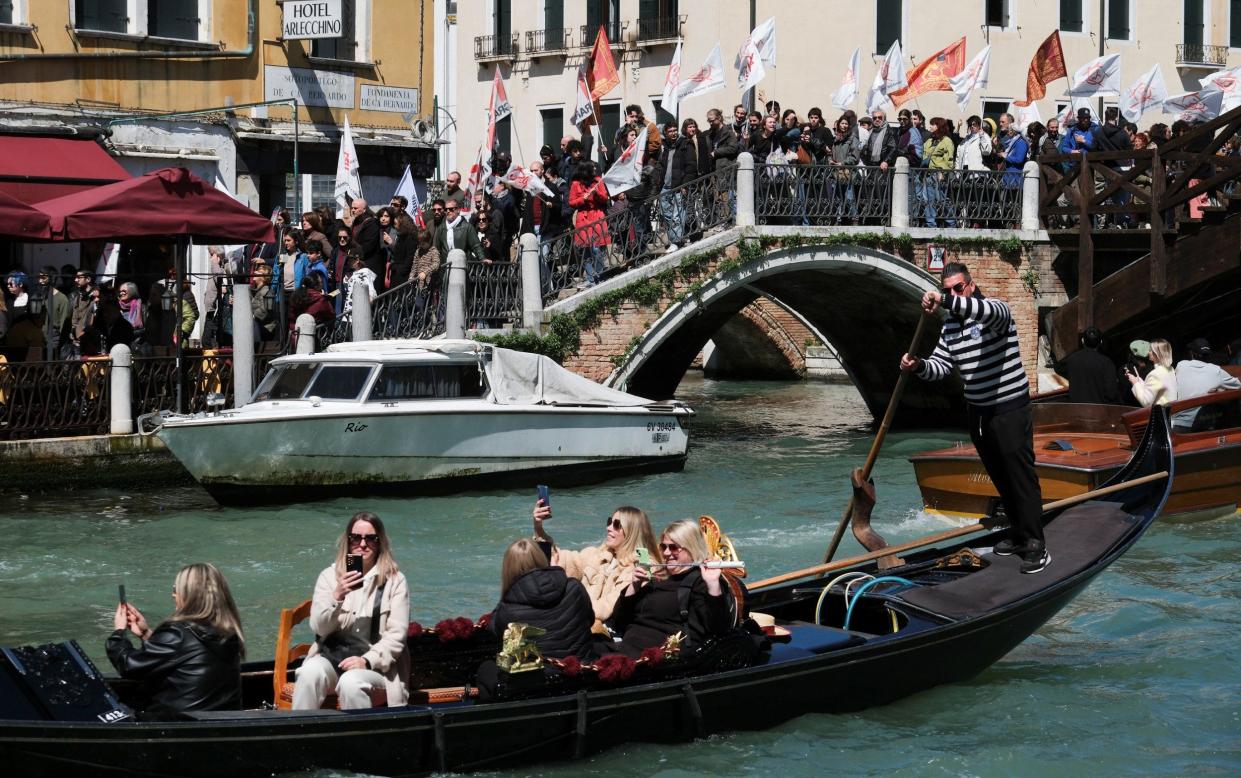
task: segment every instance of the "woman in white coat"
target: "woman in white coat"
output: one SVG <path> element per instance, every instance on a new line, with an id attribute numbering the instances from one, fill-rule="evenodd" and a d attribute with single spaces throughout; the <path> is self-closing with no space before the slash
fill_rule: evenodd
<path id="1" fill-rule="evenodd" d="M 383 522 L 374 513 L 359 512 L 350 519 L 338 543 L 335 563 L 321 572 L 316 583 L 309 620 L 317 638 L 298 674 L 293 699 L 293 709 L 318 709 L 331 691 L 337 694 L 341 710 L 372 707 L 371 689 L 386 689 L 388 707 L 404 705 L 408 700 L 407 682 L 409 667 L 406 639 L 409 620 L 408 585 L 393 556 Z M 361 572 L 348 569 L 347 557 L 361 557 Z"/>

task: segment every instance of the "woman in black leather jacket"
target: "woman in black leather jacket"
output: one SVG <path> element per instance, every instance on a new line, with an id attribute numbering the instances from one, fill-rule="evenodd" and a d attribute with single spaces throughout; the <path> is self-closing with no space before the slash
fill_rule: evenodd
<path id="1" fill-rule="evenodd" d="M 560 658 L 572 655 L 587 661 L 594 659 L 592 628 L 595 618 L 589 595 L 580 581 L 568 577 L 563 568 L 549 566 L 548 558 L 533 540 L 523 539 L 513 542 L 505 552 L 502 569 L 502 599 L 492 614 L 489 626 L 501 638 L 510 623 L 520 623 L 546 630 L 545 634 L 533 639 L 543 655 Z"/>
<path id="2" fill-rule="evenodd" d="M 241 688 L 240 665 L 244 652 L 244 639 L 237 610 L 226 581 L 218 569 L 209 563 L 196 563 L 182 568 L 175 579 L 173 594 L 175 610 L 166 622 L 151 630 L 141 612 L 129 603 L 118 604 L 114 619 L 115 630 L 106 642 L 106 651 L 110 661 L 122 678 L 140 681 L 145 705 L 140 706 L 143 719 L 175 719 L 187 711 L 236 710 L 241 709 Z M 133 647 L 126 634 L 127 629 L 143 640 L 139 648 Z"/>

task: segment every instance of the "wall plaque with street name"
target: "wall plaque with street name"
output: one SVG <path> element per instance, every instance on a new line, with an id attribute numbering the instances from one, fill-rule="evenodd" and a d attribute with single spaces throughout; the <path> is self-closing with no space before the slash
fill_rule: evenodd
<path id="1" fill-rule="evenodd" d="M 289 40 L 332 38 L 341 38 L 343 30 L 342 0 L 286 0 L 283 5 L 283 38 Z"/>
<path id="2" fill-rule="evenodd" d="M 323 70 L 266 65 L 264 76 L 264 100 L 286 100 L 295 98 L 303 105 L 336 108 L 354 108 L 355 79 L 353 75 Z"/>
<path id="3" fill-rule="evenodd" d="M 418 88 L 367 84 L 362 84 L 361 89 L 359 109 L 406 114 L 416 114 L 420 112 L 419 93 Z"/>

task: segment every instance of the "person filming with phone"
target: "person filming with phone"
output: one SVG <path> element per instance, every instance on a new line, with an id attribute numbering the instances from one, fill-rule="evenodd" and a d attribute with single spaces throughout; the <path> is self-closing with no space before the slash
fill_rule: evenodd
<path id="1" fill-rule="evenodd" d="M 359 512 L 350 519 L 338 541 L 335 562 L 320 573 L 316 582 L 309 621 L 317 638 L 297 674 L 292 707 L 303 710 L 320 708 L 329 693 L 336 693 L 341 710 L 373 707 L 372 691 L 384 690 L 390 708 L 406 704 L 409 657 L 405 646 L 409 619 L 409 601 L 406 580 L 394 559 L 382 519 L 370 512 Z"/>
<path id="2" fill-rule="evenodd" d="M 142 613 L 124 599 L 124 586 L 114 617 L 114 631 L 106 642 L 106 652 L 110 661 L 122 678 L 141 682 L 141 717 L 148 720 L 176 720 L 189 711 L 239 710 L 242 702 L 240 666 L 244 653 L 244 638 L 237 609 L 226 581 L 218 569 L 209 563 L 195 563 L 182 568 L 174 580 L 173 593 L 174 611 L 167 621 L 151 629 Z M 143 642 L 135 649 L 126 632 L 131 632 Z"/>

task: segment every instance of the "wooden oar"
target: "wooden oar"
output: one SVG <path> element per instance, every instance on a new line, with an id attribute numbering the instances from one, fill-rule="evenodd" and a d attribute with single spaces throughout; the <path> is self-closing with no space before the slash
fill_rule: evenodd
<path id="1" fill-rule="evenodd" d="M 863 482 L 869 479 L 883 443 L 910 376 L 911 372 L 901 371 L 879 428 L 876 434 L 861 473 Z M 851 496 L 824 557 L 824 563 L 830 562 L 837 550 L 854 511 L 854 498 Z M 920 317 L 907 353 L 914 354 L 922 339 L 927 323 L 935 317 L 924 312 Z"/>
<path id="2" fill-rule="evenodd" d="M 805 568 L 758 581 L 747 587 L 753 590 L 810 576 L 831 572 L 887 556 L 901 553 L 989 529 L 980 523 L 949 530 L 839 561 Z M 1045 512 L 1074 505 L 1167 477 L 1168 471 L 1159 472 L 1049 503 L 1042 506 Z"/>

